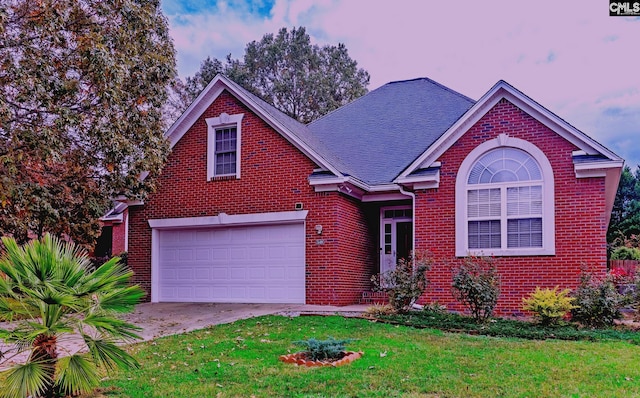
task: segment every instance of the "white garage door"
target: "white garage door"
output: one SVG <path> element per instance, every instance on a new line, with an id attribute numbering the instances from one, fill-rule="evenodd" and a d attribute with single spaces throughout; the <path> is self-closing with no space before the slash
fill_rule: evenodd
<path id="1" fill-rule="evenodd" d="M 159 283 L 158 301 L 171 302 L 222 302 L 245 303 L 305 303 L 304 223 L 258 226 L 230 227 L 169 230 L 160 230 L 158 236 L 159 257 L 158 261 Z"/>

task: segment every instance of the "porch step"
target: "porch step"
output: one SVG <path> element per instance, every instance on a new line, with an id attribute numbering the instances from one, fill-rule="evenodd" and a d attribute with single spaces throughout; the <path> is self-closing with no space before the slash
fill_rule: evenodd
<path id="1" fill-rule="evenodd" d="M 388 304 L 388 297 L 385 292 L 373 291 L 363 291 L 360 301 L 360 304 Z"/>

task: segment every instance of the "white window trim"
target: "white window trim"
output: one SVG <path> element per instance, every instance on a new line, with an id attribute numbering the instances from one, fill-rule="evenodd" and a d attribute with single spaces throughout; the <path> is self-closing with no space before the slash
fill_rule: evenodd
<path id="1" fill-rule="evenodd" d="M 226 113 L 221 113 L 219 117 L 209 118 L 205 119 L 208 127 L 207 144 L 207 182 L 216 177 L 222 177 L 235 176 L 236 179 L 240 179 L 241 171 L 241 124 L 244 114 L 229 115 Z M 215 171 L 215 130 L 224 127 L 236 127 L 236 172 L 232 174 L 215 175 Z"/>
<path id="2" fill-rule="evenodd" d="M 502 134 L 500 136 L 479 145 L 469 153 L 462 163 L 457 174 L 455 196 L 456 256 L 461 257 L 472 255 L 479 256 L 520 256 L 555 255 L 555 220 L 554 181 L 553 170 L 549 161 L 543 152 L 535 145 L 527 141 Z M 470 170 L 478 159 L 487 152 L 500 147 L 510 147 L 524 151 L 530 155 L 537 161 L 542 173 L 542 186 L 543 208 L 542 220 L 543 224 L 543 246 L 539 248 L 485 249 L 468 249 L 468 230 L 467 195 L 468 185 L 467 181 Z M 527 185 L 537 185 L 535 181 Z M 485 185 L 475 185 L 483 189 Z"/>

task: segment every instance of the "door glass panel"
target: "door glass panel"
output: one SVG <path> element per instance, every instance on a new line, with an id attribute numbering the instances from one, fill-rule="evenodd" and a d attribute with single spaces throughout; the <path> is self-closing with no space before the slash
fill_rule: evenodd
<path id="1" fill-rule="evenodd" d="M 401 258 L 408 259 L 410 255 L 412 248 L 412 222 L 398 222 L 396 225 L 396 258 L 399 259 Z"/>

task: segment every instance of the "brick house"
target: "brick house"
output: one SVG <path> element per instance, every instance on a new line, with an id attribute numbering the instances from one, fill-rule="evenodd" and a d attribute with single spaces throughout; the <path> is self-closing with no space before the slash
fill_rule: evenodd
<path id="1" fill-rule="evenodd" d="M 412 249 L 431 251 L 436 261 L 427 275 L 431 282 L 421 301 L 446 303 L 451 309 L 460 309 L 451 296 L 451 266 L 467 255 L 493 255 L 503 282 L 498 308 L 501 313 L 518 312 L 522 297 L 538 286 L 576 287 L 582 266 L 602 275 L 606 270 L 606 232 L 624 160 L 502 80 L 476 102 L 427 78 L 389 83 L 310 124 L 301 125 L 223 76 L 217 76 L 166 133 L 173 150 L 159 179 L 158 190 L 145 201 L 125 208 L 129 262 L 135 273 L 135 281 L 148 291 L 150 301 L 225 302 L 273 302 L 344 305 L 358 302 L 371 287 L 371 275 L 393 268 L 398 258 L 408 256 Z"/>

